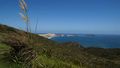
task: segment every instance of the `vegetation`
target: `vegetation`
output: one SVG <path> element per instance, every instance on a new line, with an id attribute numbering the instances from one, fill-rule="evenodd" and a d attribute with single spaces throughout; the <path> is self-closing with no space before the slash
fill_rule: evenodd
<path id="1" fill-rule="evenodd" d="M 70 42 L 61 44 L 57 42 L 53 41 L 49 39 L 44 38 L 35 34 L 28 33 L 32 36 L 32 39 L 30 39 L 30 44 L 27 40 L 26 42 L 27 36 L 26 32 L 25 32 L 21 30 L 15 29 L 11 27 L 9 27 L 5 25 L 0 25 L 0 68 L 120 68 L 120 49 L 111 49 L 93 48 L 85 48 L 79 44 L 78 43 Z M 23 48 L 22 50 L 18 51 L 16 51 L 20 49 Z M 18 48 L 17 49 L 17 50 L 14 49 Z"/>
<path id="2" fill-rule="evenodd" d="M 28 33 L 30 29 L 30 27 L 29 29 L 30 24 L 29 20 L 28 11 L 27 5 L 25 1 L 23 0 L 19 0 L 19 5 L 21 10 L 20 15 L 25 23 L 26 23 L 26 29 Z"/>
<path id="3" fill-rule="evenodd" d="M 85 48 L 78 43 L 70 42 L 61 44 L 57 42 L 45 38 L 37 35 L 37 34 L 30 33 L 31 31 L 29 27 L 29 21 L 28 10 L 27 5 L 24 0 L 20 0 L 19 3 L 21 11 L 20 14 L 26 24 L 26 32 L 21 30 L 16 29 L 5 25 L 0 24 L 0 68 L 120 68 L 120 49 L 111 49 L 93 48 Z"/>

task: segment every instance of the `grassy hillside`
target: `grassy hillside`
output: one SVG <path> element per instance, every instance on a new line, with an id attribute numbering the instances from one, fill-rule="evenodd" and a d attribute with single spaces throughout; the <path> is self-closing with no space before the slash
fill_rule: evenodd
<path id="1" fill-rule="evenodd" d="M 28 40 L 28 33 L 24 32 L 25 31 L 20 30 L 10 27 L 9 27 L 5 25 L 0 25 L 0 68 L 120 68 L 120 49 L 111 49 L 93 48 L 85 48 L 80 45 L 80 44 L 72 42 L 64 43 L 65 44 L 60 44 L 56 42 L 42 37 L 35 34 L 33 34 L 29 33 L 30 38 Z M 21 49 L 21 47 L 24 48 L 21 52 L 17 52 L 20 54 L 14 53 L 15 49 Z M 29 62 L 23 62 L 23 60 L 27 60 L 25 59 L 30 59 Z M 35 58 L 32 57 L 36 56 L 35 57 Z"/>

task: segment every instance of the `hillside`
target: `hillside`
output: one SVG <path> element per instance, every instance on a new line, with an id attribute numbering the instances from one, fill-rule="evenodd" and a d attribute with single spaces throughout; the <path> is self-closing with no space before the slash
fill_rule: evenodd
<path id="1" fill-rule="evenodd" d="M 120 68 L 120 49 L 111 49 L 93 48 L 85 48 L 78 43 L 70 42 L 61 44 L 57 42 L 45 38 L 37 35 L 36 34 L 28 33 L 27 32 L 4 25 L 0 24 L 0 68 Z M 24 59 L 30 62 L 30 64 L 25 64 L 23 59 Z M 18 50 L 22 48 L 25 48 L 19 53 L 21 54 L 16 54 L 20 52 L 19 51 Z M 15 52 L 13 57 L 13 51 L 17 51 L 19 52 Z M 30 36 L 29 40 L 27 39 L 28 35 Z M 17 55 L 17 59 L 16 57 Z M 34 57 L 35 55 L 35 59 Z M 21 58 L 22 56 L 22 60 Z M 12 54 L 12 57 L 11 56 Z"/>

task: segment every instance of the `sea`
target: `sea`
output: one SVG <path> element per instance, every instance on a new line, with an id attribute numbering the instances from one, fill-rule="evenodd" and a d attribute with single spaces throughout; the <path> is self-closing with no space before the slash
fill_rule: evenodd
<path id="1" fill-rule="evenodd" d="M 80 33 L 79 35 L 71 36 L 66 36 L 68 35 L 64 36 L 59 36 L 51 38 L 53 40 L 61 43 L 68 42 L 77 42 L 81 44 L 82 46 L 87 47 L 92 47 L 105 48 L 120 48 L 120 35 L 97 35 L 99 34 L 95 35 L 89 35 L 83 34 L 81 35 Z"/>

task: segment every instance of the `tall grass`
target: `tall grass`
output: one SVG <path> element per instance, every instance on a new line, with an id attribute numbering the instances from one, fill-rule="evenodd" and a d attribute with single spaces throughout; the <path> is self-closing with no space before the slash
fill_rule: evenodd
<path id="1" fill-rule="evenodd" d="M 28 12 L 28 8 L 26 2 L 23 0 L 19 0 L 20 14 L 20 15 L 25 23 L 26 25 L 26 29 L 27 33 L 22 33 L 20 36 L 16 34 L 11 36 L 9 36 L 11 37 L 6 40 L 8 41 L 4 41 L 5 44 L 9 44 L 12 48 L 10 52 L 10 55 L 7 56 L 10 57 L 11 61 L 15 62 L 17 64 L 21 64 L 22 63 L 23 64 L 29 62 L 36 57 L 36 52 L 32 49 L 31 45 L 32 47 L 31 43 L 32 43 L 31 39 L 32 39 L 30 32 L 31 32 L 29 18 Z"/>
<path id="2" fill-rule="evenodd" d="M 23 20 L 26 24 L 26 29 L 28 33 L 30 30 L 29 26 L 30 27 L 29 23 L 30 25 L 28 13 L 28 8 L 26 2 L 23 0 L 19 0 L 19 5 L 21 10 L 20 13 L 19 13 Z"/>

